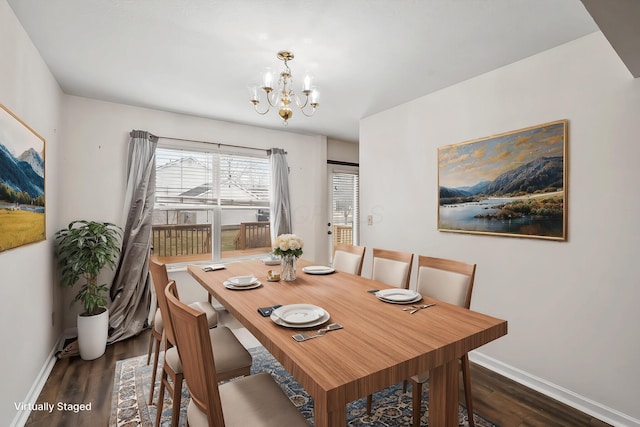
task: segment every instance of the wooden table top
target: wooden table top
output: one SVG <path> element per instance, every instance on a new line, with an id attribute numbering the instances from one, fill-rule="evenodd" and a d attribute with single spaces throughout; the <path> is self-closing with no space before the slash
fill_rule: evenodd
<path id="1" fill-rule="evenodd" d="M 339 406 L 441 365 L 506 334 L 508 329 L 506 321 L 425 297 L 423 303 L 435 302 L 437 305 L 413 314 L 403 311 L 404 305 L 384 303 L 367 291 L 371 289 L 385 289 L 390 287 L 370 279 L 339 272 L 327 275 L 309 275 L 302 272 L 302 267 L 312 263 L 299 259 L 297 280 L 290 282 L 270 282 L 266 280 L 268 270 L 280 271 L 281 266 L 266 266 L 259 259 L 226 264 L 226 269 L 206 273 L 198 266 L 188 266 L 189 273 L 234 315 L 303 386 L 315 399 L 323 394 L 329 407 Z M 300 343 L 293 340 L 291 336 L 299 330 L 276 325 L 270 318 L 261 316 L 256 308 L 279 304 L 284 305 L 297 303 L 312 304 L 324 308 L 331 316 L 329 322 L 341 323 L 345 329 L 331 332 L 322 338 Z M 262 282 L 263 286 L 250 290 L 229 290 L 222 285 L 227 278 L 240 275 L 254 275 Z"/>

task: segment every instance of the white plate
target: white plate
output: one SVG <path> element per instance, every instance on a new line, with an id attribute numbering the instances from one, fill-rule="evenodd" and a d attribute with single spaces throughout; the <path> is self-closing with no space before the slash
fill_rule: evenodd
<path id="1" fill-rule="evenodd" d="M 279 265 L 281 264 L 281 260 L 279 259 L 273 259 L 267 258 L 262 260 L 265 265 Z"/>
<path id="2" fill-rule="evenodd" d="M 389 288 L 376 292 L 376 296 L 389 300 L 396 301 L 406 301 L 410 300 L 414 298 L 420 294 L 413 290 L 408 289 L 396 288 Z"/>
<path id="3" fill-rule="evenodd" d="M 379 291 L 375 294 L 378 298 L 388 301 L 395 302 L 413 302 L 417 297 L 421 297 L 421 295 L 415 291 L 407 289 L 401 289 L 392 288 L 390 289 L 386 289 Z"/>
<path id="4" fill-rule="evenodd" d="M 380 297 L 378 297 L 378 299 L 384 302 L 394 304 L 409 304 L 417 302 L 423 299 L 422 295 L 417 295 L 414 299 L 406 301 L 398 301 L 390 300 Z"/>
<path id="5" fill-rule="evenodd" d="M 228 281 L 226 281 L 222 284 L 228 289 L 235 290 L 245 290 L 254 289 L 259 287 L 263 285 L 262 284 L 259 280 L 254 283 L 249 285 L 241 285 L 243 286 L 236 285 Z"/>
<path id="6" fill-rule="evenodd" d="M 273 311 L 271 315 L 271 320 L 275 323 L 284 327 L 299 328 L 313 327 L 325 323 L 330 317 L 329 313 L 325 310 L 317 306 L 308 304 L 290 304 L 281 307 Z"/>
<path id="7" fill-rule="evenodd" d="M 314 322 L 324 315 L 324 310 L 314 305 L 300 304 L 292 304 L 290 305 L 284 306 L 277 309 L 277 313 L 278 317 L 287 323 L 292 324 L 304 324 Z"/>
<path id="8" fill-rule="evenodd" d="M 335 269 L 330 267 L 324 266 L 307 266 L 302 269 L 302 271 L 308 274 L 314 274 L 318 275 L 329 274 L 335 272 Z"/>
<path id="9" fill-rule="evenodd" d="M 238 287 L 243 287 L 250 286 L 255 284 L 259 281 L 256 277 L 250 276 L 236 276 L 228 279 L 228 282 Z M 248 280 L 246 279 L 250 277 L 251 277 L 250 281 L 245 283 L 244 280 Z"/>

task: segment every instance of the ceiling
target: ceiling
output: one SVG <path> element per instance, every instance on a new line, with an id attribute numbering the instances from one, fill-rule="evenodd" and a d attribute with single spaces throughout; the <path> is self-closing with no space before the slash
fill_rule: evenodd
<path id="1" fill-rule="evenodd" d="M 597 31 L 598 27 L 579 0 L 149 0 L 7 0 L 65 94 L 268 128 L 323 135 L 347 141 L 357 141 L 360 119 Z M 320 94 L 318 111 L 311 119 L 296 111 L 286 128 L 274 110 L 263 116 L 255 113 L 249 101 L 248 84 L 259 81 L 260 72 L 267 66 L 280 71 L 283 64 L 275 57 L 278 50 L 290 50 L 296 55 L 290 66 L 297 85 L 307 70 L 313 75 Z"/>

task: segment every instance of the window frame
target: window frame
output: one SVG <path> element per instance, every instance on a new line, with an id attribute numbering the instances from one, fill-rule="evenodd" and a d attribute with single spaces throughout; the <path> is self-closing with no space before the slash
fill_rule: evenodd
<path id="1" fill-rule="evenodd" d="M 177 211 L 190 212 L 205 211 L 208 222 L 198 224 L 209 224 L 211 228 L 211 258 L 205 259 L 180 259 L 185 258 L 185 254 L 171 256 L 167 259 L 167 263 L 174 267 L 194 264 L 220 263 L 243 259 L 262 257 L 271 250 L 265 246 L 263 252 L 225 257 L 222 245 L 223 219 L 225 212 L 255 210 L 256 218 L 270 210 L 271 180 L 271 167 L 267 151 L 248 147 L 232 146 L 221 144 L 168 139 L 161 138 L 158 142 L 155 167 L 156 177 L 156 193 L 154 197 L 154 216 L 161 211 L 173 212 Z M 158 155 L 165 151 L 175 151 L 196 152 L 212 159 L 209 179 L 210 187 L 208 192 L 212 192 L 214 196 L 209 199 L 203 198 L 201 203 L 170 203 L 169 186 L 163 187 L 167 189 L 167 194 L 158 195 L 158 170 L 168 163 L 158 164 Z M 220 160 L 228 157 L 238 159 L 241 165 L 242 160 L 248 158 L 258 159 L 258 167 L 250 171 L 260 183 L 259 189 L 266 187 L 266 191 L 261 192 L 255 203 L 248 202 L 244 203 L 235 198 L 225 199 L 220 189 L 223 179 L 221 178 L 225 172 L 220 165 Z M 176 218 L 174 225 L 179 225 L 179 219 Z M 154 218 L 153 226 L 160 225 L 156 223 Z M 266 169 L 266 174 L 259 171 Z M 197 197 L 191 201 L 198 201 Z"/>

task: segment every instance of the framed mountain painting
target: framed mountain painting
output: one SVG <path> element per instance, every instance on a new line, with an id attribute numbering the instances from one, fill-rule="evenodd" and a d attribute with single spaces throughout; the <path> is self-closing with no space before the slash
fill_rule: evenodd
<path id="1" fill-rule="evenodd" d="M 560 120 L 519 130 L 438 148 L 438 176 L 439 198 L 438 227 L 439 231 L 559 240 L 567 240 L 566 214 L 567 186 L 567 120 Z"/>
<path id="2" fill-rule="evenodd" d="M 10 111 L 4 105 L 0 104 L 0 252 L 34 242 L 45 240 L 45 164 L 44 160 L 45 146 L 45 140 Z"/>

